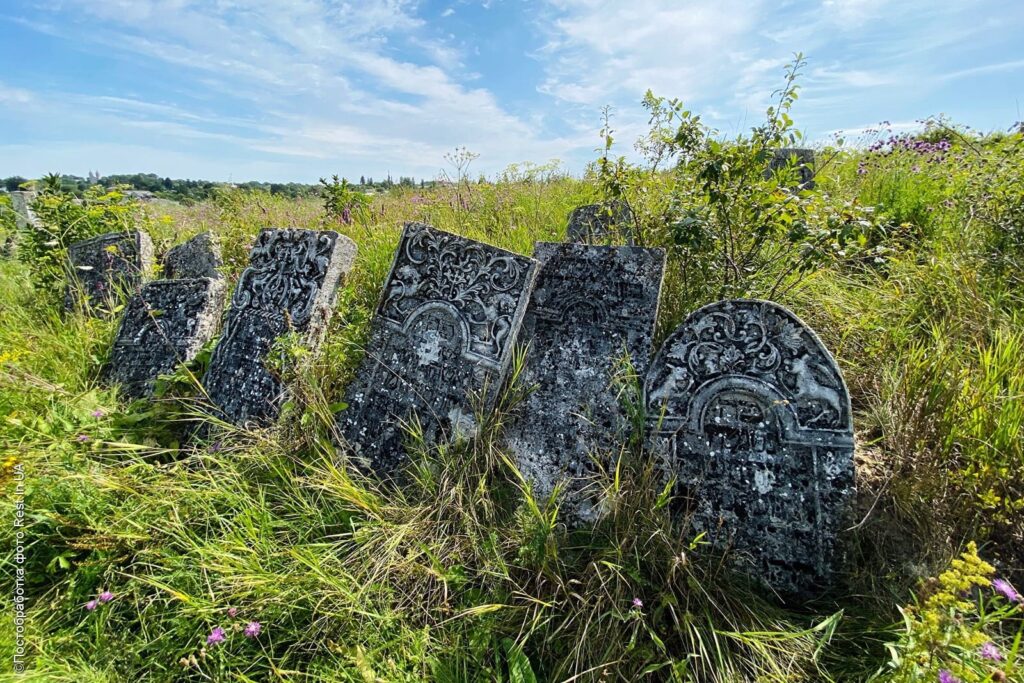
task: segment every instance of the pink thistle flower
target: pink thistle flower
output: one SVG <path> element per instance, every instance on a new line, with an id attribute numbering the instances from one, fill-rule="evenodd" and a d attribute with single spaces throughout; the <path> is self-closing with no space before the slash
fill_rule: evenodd
<path id="1" fill-rule="evenodd" d="M 89 436 L 85 434 L 78 434 L 76 438 L 77 442 L 86 442 L 90 440 Z"/>
<path id="2" fill-rule="evenodd" d="M 244 634 L 246 637 L 253 638 L 257 638 L 261 631 L 261 626 L 260 622 L 256 621 L 252 621 L 245 627 Z"/>
<path id="3" fill-rule="evenodd" d="M 991 642 L 986 642 L 980 648 L 979 653 L 982 658 L 992 661 L 1001 661 L 1004 659 L 1003 655 L 995 644 Z"/>
<path id="4" fill-rule="evenodd" d="M 220 627 L 215 627 L 207 637 L 207 645 L 215 645 L 224 641 L 226 637 L 224 630 Z"/>
<path id="5" fill-rule="evenodd" d="M 98 419 L 99 419 L 105 416 L 105 412 L 101 409 L 96 409 L 91 412 L 92 417 Z"/>
<path id="6" fill-rule="evenodd" d="M 951 672 L 945 669 L 939 670 L 938 679 L 939 683 L 960 683 L 960 680 L 954 676 Z"/>
<path id="7" fill-rule="evenodd" d="M 99 594 L 98 599 L 99 603 L 107 603 L 114 599 L 114 594 L 107 590 L 106 590 Z"/>
<path id="8" fill-rule="evenodd" d="M 1008 600 L 1012 602 L 1020 601 L 1021 597 L 1009 582 L 998 578 L 992 581 L 992 585 L 993 589 Z"/>
<path id="9" fill-rule="evenodd" d="M 228 616 L 233 619 L 233 618 L 237 617 L 238 613 L 238 608 L 236 607 L 228 607 L 227 612 Z"/>
<path id="10" fill-rule="evenodd" d="M 642 608 L 644 603 L 643 602 L 639 597 L 634 597 L 632 601 L 632 605 L 633 607 L 638 609 Z"/>
<path id="11" fill-rule="evenodd" d="M 95 610 L 98 604 L 96 600 L 90 600 L 84 606 L 86 610 L 91 611 Z"/>

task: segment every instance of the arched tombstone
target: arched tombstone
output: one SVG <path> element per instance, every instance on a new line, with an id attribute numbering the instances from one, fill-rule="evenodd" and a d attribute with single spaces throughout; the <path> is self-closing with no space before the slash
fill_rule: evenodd
<path id="1" fill-rule="evenodd" d="M 569 216 L 567 228 L 567 241 L 572 243 L 595 244 L 607 244 L 618 236 L 623 237 L 628 245 L 633 245 L 634 215 L 628 204 L 620 199 L 609 202 L 583 205 L 574 209 Z"/>
<path id="2" fill-rule="evenodd" d="M 854 488 L 853 431 L 849 395 L 838 366 L 812 330 L 787 309 L 771 302 L 752 300 L 726 300 L 698 309 L 669 337 L 653 361 L 645 382 L 645 399 L 649 425 L 648 444 L 666 474 L 676 478 L 676 510 L 690 516 L 693 531 L 720 548 L 729 548 L 735 563 L 783 595 L 807 595 L 826 582 L 833 568 L 838 535 L 845 526 Z"/>

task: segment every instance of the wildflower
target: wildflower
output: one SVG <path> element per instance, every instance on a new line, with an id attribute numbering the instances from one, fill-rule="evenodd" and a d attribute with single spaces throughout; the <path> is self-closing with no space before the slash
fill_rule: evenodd
<path id="1" fill-rule="evenodd" d="M 632 601 L 632 606 L 635 608 L 639 609 L 643 607 L 643 603 L 641 599 L 637 597 L 634 597 Z"/>
<path id="2" fill-rule="evenodd" d="M 222 450 L 222 445 L 221 441 L 216 441 L 210 445 L 209 449 L 208 449 L 210 453 L 216 453 Z"/>
<path id="3" fill-rule="evenodd" d="M 100 603 L 107 603 L 111 601 L 115 597 L 113 593 L 107 590 L 106 590 L 99 594 L 98 599 Z"/>
<path id="4" fill-rule="evenodd" d="M 995 644 L 991 642 L 986 642 L 980 648 L 979 653 L 982 658 L 992 661 L 1002 661 L 1004 657 Z"/>
<path id="5" fill-rule="evenodd" d="M 92 417 L 98 419 L 102 418 L 105 414 L 103 410 L 101 409 L 96 409 L 91 412 Z"/>
<path id="6" fill-rule="evenodd" d="M 954 676 L 951 672 L 945 669 L 941 669 L 938 676 L 939 683 L 960 683 L 960 680 Z"/>
<path id="7" fill-rule="evenodd" d="M 228 616 L 233 619 L 233 618 L 237 617 L 238 613 L 238 608 L 236 607 L 229 607 L 227 611 Z M 212 451 L 212 446 L 211 449 Z"/>
<path id="8" fill-rule="evenodd" d="M 1020 601 L 1020 596 L 1012 586 L 1010 583 L 1002 579 L 995 579 L 992 583 L 993 589 L 1008 600 L 1012 602 Z"/>
<path id="9" fill-rule="evenodd" d="M 254 621 L 249 622 L 244 631 L 244 636 L 251 638 L 256 638 L 261 631 L 261 626 L 260 622 Z"/>
<path id="10" fill-rule="evenodd" d="M 98 604 L 96 600 L 89 600 L 85 605 L 85 609 L 89 611 L 91 611 L 95 610 Z"/>
<path id="11" fill-rule="evenodd" d="M 90 440 L 89 436 L 85 434 L 78 434 L 76 438 L 77 442 L 86 442 Z"/>
<path id="12" fill-rule="evenodd" d="M 223 628 L 219 627 L 215 627 L 211 632 L 207 638 L 207 644 L 212 646 L 224 641 L 226 637 Z"/>

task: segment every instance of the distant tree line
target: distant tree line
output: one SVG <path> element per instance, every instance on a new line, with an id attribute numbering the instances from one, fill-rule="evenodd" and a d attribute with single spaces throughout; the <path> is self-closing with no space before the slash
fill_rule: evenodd
<path id="1" fill-rule="evenodd" d="M 258 190 L 291 198 L 320 196 L 321 186 L 317 184 L 291 183 L 278 183 L 251 181 L 240 183 L 227 183 L 202 180 L 164 178 L 152 173 L 121 174 L 101 176 L 97 173 L 90 173 L 88 177 L 61 174 L 61 188 L 64 192 L 79 195 L 92 185 L 98 184 L 108 187 L 118 185 L 127 186 L 133 190 L 148 191 L 161 198 L 186 202 L 199 201 L 210 198 L 217 187 L 232 186 L 249 190 Z M 396 186 L 407 187 L 425 187 L 434 185 L 434 181 L 417 180 L 412 177 L 400 176 L 396 184 L 389 174 L 385 180 L 375 181 L 372 177 L 360 176 L 359 184 L 354 187 L 360 191 L 385 190 Z M 7 192 L 14 192 L 31 180 L 20 176 L 10 176 L 0 181 Z"/>

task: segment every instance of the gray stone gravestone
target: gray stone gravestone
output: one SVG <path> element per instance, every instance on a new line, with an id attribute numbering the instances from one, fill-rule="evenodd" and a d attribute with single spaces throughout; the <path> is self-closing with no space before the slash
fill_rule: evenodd
<path id="1" fill-rule="evenodd" d="M 541 499 L 550 496 L 559 480 L 568 479 L 561 508 L 569 521 L 590 522 L 600 516 L 589 480 L 597 470 L 595 458 L 610 466 L 628 435 L 629 425 L 618 398 L 620 387 L 613 386 L 613 377 L 627 352 L 635 371 L 643 377 L 649 363 L 665 257 L 662 249 L 538 243 L 533 254 L 541 266 L 523 324 L 522 339 L 529 347 L 521 382 L 535 388 L 521 404 L 521 417 L 506 430 L 507 443 L 523 475 Z"/>
<path id="2" fill-rule="evenodd" d="M 814 172 L 815 155 L 813 149 L 795 148 L 773 149 L 773 156 L 765 173 L 766 177 L 788 168 L 792 164 L 798 180 L 793 189 L 815 189 Z"/>
<path id="3" fill-rule="evenodd" d="M 39 194 L 34 191 L 16 191 L 10 193 L 12 204 L 12 208 L 15 214 L 16 227 L 20 230 L 25 230 L 29 228 L 37 228 L 41 227 L 41 223 L 35 214 L 31 206 Z"/>
<path id="4" fill-rule="evenodd" d="M 631 209 L 625 202 L 616 200 L 611 202 L 585 205 L 576 208 L 570 215 L 567 228 L 567 241 L 576 243 L 603 244 L 610 242 L 616 236 L 623 236 L 628 244 L 632 244 L 634 219 Z"/>
<path id="5" fill-rule="evenodd" d="M 220 249 L 210 233 L 202 233 L 183 243 L 168 250 L 163 259 L 164 271 L 164 277 L 168 279 L 220 278 L 221 274 L 217 270 L 222 264 Z"/>
<path id="6" fill-rule="evenodd" d="M 112 349 L 111 357 L 105 372 L 105 379 L 121 385 L 123 393 L 133 399 L 151 396 L 154 382 L 159 375 L 173 372 L 178 365 L 193 359 L 204 344 L 214 337 L 219 329 L 226 288 L 223 280 L 206 278 L 153 281 L 147 284 L 128 302 Z"/>
<path id="7" fill-rule="evenodd" d="M 349 239 L 335 232 L 294 229 L 267 229 L 260 233 L 250 254 L 250 264 L 241 275 L 233 295 L 223 334 L 216 347 L 203 383 L 210 400 L 225 420 L 238 425 L 267 425 L 278 416 L 285 390 L 281 380 L 265 365 L 275 340 L 289 332 L 300 334 L 306 346 L 316 349 L 330 319 L 339 282 L 353 267 L 357 246 Z"/>
<path id="8" fill-rule="evenodd" d="M 338 413 L 338 425 L 354 464 L 383 478 L 398 477 L 405 460 L 402 424 L 416 416 L 421 422 L 426 438 L 432 441 L 461 432 L 469 435 L 475 428 L 473 417 L 474 397 L 487 401 L 500 387 L 511 356 L 536 272 L 534 260 L 418 223 L 406 224 L 376 312 L 365 356 L 358 373 L 347 392 L 347 408 Z"/>
<path id="9" fill-rule="evenodd" d="M 71 275 L 65 294 L 65 309 L 70 310 L 79 304 L 86 304 L 89 311 L 95 313 L 109 313 L 123 294 L 132 295 L 148 277 L 153 265 L 154 251 L 151 239 L 145 232 L 136 230 L 125 233 L 109 233 L 74 243 L 68 249 L 69 264 Z"/>
<path id="10" fill-rule="evenodd" d="M 840 369 L 814 333 L 788 310 L 769 301 L 727 300 L 696 310 L 668 339 L 652 363 L 645 385 L 647 414 L 650 421 L 649 445 L 669 476 L 677 477 L 677 504 L 690 515 L 694 533 L 702 533 L 716 546 L 730 548 L 737 564 L 783 594 L 806 594 L 827 580 L 833 565 L 838 535 L 844 527 L 854 491 L 853 430 L 849 397 Z"/>

